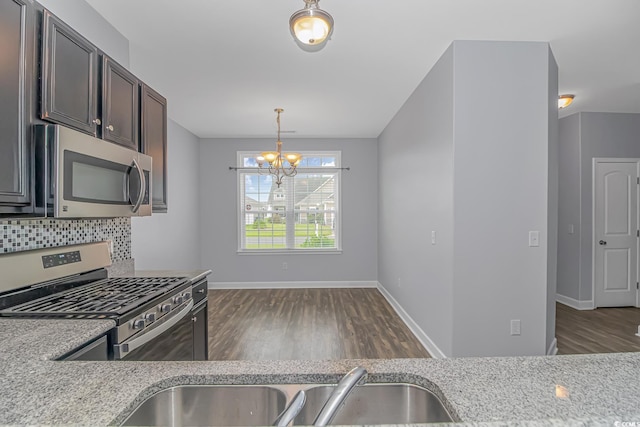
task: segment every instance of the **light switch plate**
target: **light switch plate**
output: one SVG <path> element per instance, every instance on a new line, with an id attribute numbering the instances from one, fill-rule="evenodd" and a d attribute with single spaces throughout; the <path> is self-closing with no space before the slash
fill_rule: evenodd
<path id="1" fill-rule="evenodd" d="M 538 247 L 539 245 L 539 231 L 529 231 L 529 247 Z"/>

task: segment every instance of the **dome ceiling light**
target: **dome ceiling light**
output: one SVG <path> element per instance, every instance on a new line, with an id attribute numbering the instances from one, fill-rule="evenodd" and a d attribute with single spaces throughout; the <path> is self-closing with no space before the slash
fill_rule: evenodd
<path id="1" fill-rule="evenodd" d="M 560 95 L 558 99 L 558 109 L 562 109 L 567 107 L 573 102 L 575 95 L 571 94 L 563 94 L 565 95 Z"/>
<path id="2" fill-rule="evenodd" d="M 333 31 L 334 21 L 331 15 L 318 7 L 319 0 L 304 0 L 305 4 L 305 8 L 296 12 L 290 17 L 289 24 L 290 30 L 297 44 L 304 50 L 310 52 L 315 52 L 320 50 L 324 47 L 331 36 Z"/>

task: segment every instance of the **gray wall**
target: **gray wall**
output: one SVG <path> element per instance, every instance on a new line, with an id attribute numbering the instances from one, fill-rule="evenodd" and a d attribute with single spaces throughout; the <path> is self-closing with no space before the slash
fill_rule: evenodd
<path id="1" fill-rule="evenodd" d="M 580 292 L 580 238 L 581 234 L 580 209 L 580 159 L 581 155 L 580 138 L 580 114 L 574 114 L 559 120 L 559 205 L 558 209 L 559 227 L 558 254 L 557 293 L 581 301 Z"/>
<path id="2" fill-rule="evenodd" d="M 547 43 L 521 42 L 463 42 L 454 42 L 379 138 L 380 166 L 380 201 L 379 280 L 435 344 L 448 356 L 531 355 L 545 353 L 553 337 L 546 337 L 553 328 L 549 323 L 548 290 L 556 285 L 547 281 L 553 269 L 549 244 L 554 245 L 555 226 L 547 211 L 555 205 L 557 179 L 550 169 L 555 166 L 556 122 L 557 70 Z M 531 229 L 540 231 L 540 247 L 528 247 L 528 233 Z M 509 336 L 510 319 L 522 320 L 521 336 Z M 505 109 L 504 94 L 518 94 L 518 106 Z M 431 245 L 431 231 L 437 231 L 437 244 Z"/>
<path id="3" fill-rule="evenodd" d="M 454 112 L 454 329 L 453 356 L 532 355 L 546 353 L 548 241 L 549 157 L 549 104 L 557 95 L 550 99 L 549 87 L 556 75 L 551 70 L 548 44 L 535 42 L 454 42 L 455 91 Z M 540 231 L 540 247 L 528 247 L 528 234 L 530 230 Z M 510 319 L 521 319 L 521 336 L 510 336 Z M 505 107 L 505 94 L 517 94 L 517 105 Z"/>
<path id="4" fill-rule="evenodd" d="M 546 317 L 546 345 L 547 353 L 556 354 L 557 346 L 555 334 L 556 324 L 556 310 L 557 274 L 558 264 L 557 260 L 558 252 L 558 218 L 559 196 L 559 125 L 557 105 L 558 83 L 558 67 L 551 49 L 548 53 L 549 80 L 548 85 L 548 176 L 547 237 L 547 281 L 546 306 L 547 310 Z"/>
<path id="5" fill-rule="evenodd" d="M 379 137 L 379 209 L 378 280 L 445 355 L 452 355 L 453 329 L 453 102 L 453 47 L 452 45 L 437 62 Z M 431 230 L 436 231 L 436 245 L 431 244 Z"/>
<path id="6" fill-rule="evenodd" d="M 200 149 L 200 190 L 201 267 L 214 270 L 209 282 L 233 282 L 241 285 L 248 282 L 276 282 L 331 281 L 338 282 L 377 281 L 377 145 L 375 139 L 288 139 L 283 140 L 285 149 L 294 151 L 317 150 L 342 150 L 342 165 L 352 170 L 342 172 L 342 254 L 241 255 L 237 253 L 238 245 L 237 227 L 238 221 L 237 174 L 227 168 L 236 165 L 237 151 L 258 151 L 275 148 L 275 137 L 268 139 L 202 139 Z M 288 270 L 281 269 L 283 261 L 288 263 Z"/>
<path id="7" fill-rule="evenodd" d="M 101 15 L 86 2 L 82 0 L 78 1 L 60 0 L 38 0 L 38 2 L 72 27 L 94 44 L 122 65 L 128 68 L 130 63 L 129 60 L 129 40 L 119 32 Z"/>
<path id="8" fill-rule="evenodd" d="M 593 301 L 592 290 L 592 172 L 593 158 L 601 157 L 624 158 L 640 158 L 640 114 L 608 113 L 588 113 L 576 113 L 561 120 L 561 157 L 560 169 L 562 174 L 559 212 L 560 228 L 559 250 L 558 294 L 583 302 Z M 568 235 L 569 224 L 575 224 L 576 235 Z M 564 172 L 565 167 L 569 172 Z"/>
<path id="9" fill-rule="evenodd" d="M 132 218 L 132 252 L 138 269 L 200 269 L 199 240 L 200 234 L 198 225 L 199 209 L 199 177 L 198 173 L 199 161 L 199 139 L 188 131 L 171 120 L 168 120 L 168 134 L 167 173 L 168 213 L 154 213 L 151 217 Z"/>

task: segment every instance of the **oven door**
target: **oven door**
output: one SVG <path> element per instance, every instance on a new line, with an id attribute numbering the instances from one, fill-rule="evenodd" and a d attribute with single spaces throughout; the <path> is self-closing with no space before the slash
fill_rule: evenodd
<path id="1" fill-rule="evenodd" d="M 165 316 L 148 328 L 123 343 L 115 345 L 113 354 L 116 360 L 139 361 L 190 361 L 194 360 L 193 345 L 193 325 L 191 313 L 193 306 L 193 299 L 188 302 L 174 312 Z"/>

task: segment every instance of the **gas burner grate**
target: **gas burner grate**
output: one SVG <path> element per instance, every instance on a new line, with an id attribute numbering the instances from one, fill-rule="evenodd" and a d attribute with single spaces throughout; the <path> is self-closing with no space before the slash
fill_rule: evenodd
<path id="1" fill-rule="evenodd" d="M 185 277 L 158 278 L 136 277 L 134 278 L 114 278 L 101 280 L 11 307 L 2 311 L 3 314 L 31 316 L 46 316 L 84 318 L 109 318 L 116 317 L 129 312 L 155 298 L 163 295 L 188 281 Z"/>

